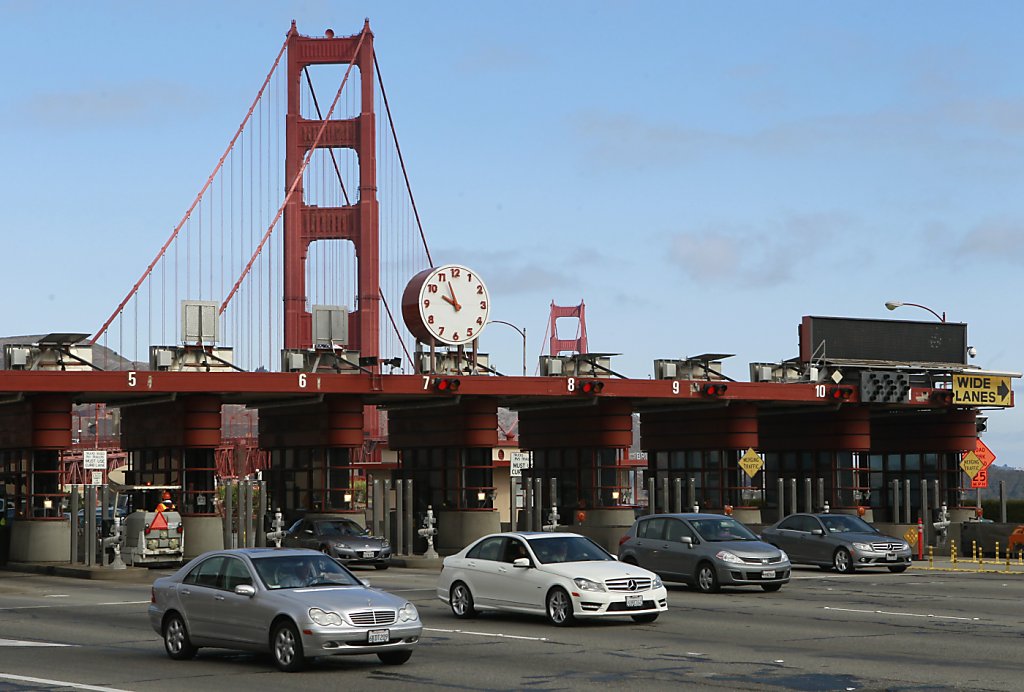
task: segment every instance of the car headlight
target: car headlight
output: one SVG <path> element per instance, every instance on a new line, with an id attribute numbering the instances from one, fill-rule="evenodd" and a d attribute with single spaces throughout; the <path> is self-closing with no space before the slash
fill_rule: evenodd
<path id="1" fill-rule="evenodd" d="M 316 624 L 322 626 L 339 625 L 343 624 L 341 616 L 337 613 L 323 610 L 319 608 L 310 608 L 308 612 L 309 618 Z"/>
<path id="2" fill-rule="evenodd" d="M 384 549 L 391 547 L 389 541 L 385 539 L 386 540 L 382 540 L 381 544 L 381 548 Z"/>
<path id="3" fill-rule="evenodd" d="M 742 561 L 739 557 L 734 554 L 726 550 L 722 550 L 716 553 L 715 557 L 725 562 L 730 563 L 742 563 Z"/>
<path id="4" fill-rule="evenodd" d="M 606 590 L 603 584 L 582 577 L 578 577 L 573 579 L 574 584 L 581 590 L 586 591 L 595 591 L 602 592 Z"/>
<path id="5" fill-rule="evenodd" d="M 788 555 L 785 551 L 780 549 L 781 560 L 784 561 L 789 561 L 789 559 Z"/>
<path id="6" fill-rule="evenodd" d="M 871 551 L 872 549 L 870 545 L 865 543 L 853 542 L 852 547 L 856 550 L 860 551 L 865 552 Z"/>
<path id="7" fill-rule="evenodd" d="M 662 588 L 663 584 L 662 579 L 658 576 L 656 574 L 652 582 L 652 588 L 655 589 Z"/>
<path id="8" fill-rule="evenodd" d="M 414 621 L 418 619 L 418 612 L 415 606 L 411 603 L 407 602 L 398 612 L 399 621 L 403 622 Z"/>

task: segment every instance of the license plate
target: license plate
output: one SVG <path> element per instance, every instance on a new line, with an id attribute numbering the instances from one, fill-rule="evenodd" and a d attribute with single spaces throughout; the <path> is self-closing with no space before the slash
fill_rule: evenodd
<path id="1" fill-rule="evenodd" d="M 898 557 L 895 553 L 887 553 L 885 557 L 886 562 L 887 561 L 897 561 Z"/>
<path id="2" fill-rule="evenodd" d="M 370 630 L 368 633 L 368 643 L 372 644 L 387 643 L 390 639 L 390 631 L 387 629 L 382 629 L 380 630 Z"/>
<path id="3" fill-rule="evenodd" d="M 643 603 L 643 595 L 627 595 L 625 599 L 625 603 L 627 607 L 634 608 L 642 607 Z"/>
<path id="4" fill-rule="evenodd" d="M 772 579 L 776 578 L 776 571 L 772 570 L 770 571 L 763 571 L 761 575 L 763 579 Z"/>
<path id="5" fill-rule="evenodd" d="M 373 558 L 375 554 L 374 551 L 365 551 L 361 554 L 363 558 Z"/>

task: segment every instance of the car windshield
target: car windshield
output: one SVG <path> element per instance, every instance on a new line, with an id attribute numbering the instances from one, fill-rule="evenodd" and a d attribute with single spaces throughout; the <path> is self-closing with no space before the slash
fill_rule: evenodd
<path id="1" fill-rule="evenodd" d="M 539 562 L 546 564 L 591 561 L 607 561 L 616 559 L 606 551 L 588 538 L 581 536 L 552 536 L 527 539 Z"/>
<path id="2" fill-rule="evenodd" d="M 335 586 L 340 585 L 352 586 L 361 585 L 360 581 L 350 572 L 326 555 L 313 554 L 303 555 L 270 556 L 252 559 L 257 573 L 264 584 L 269 590 L 327 585 Z"/>
<path id="3" fill-rule="evenodd" d="M 703 540 L 710 542 L 739 541 L 756 541 L 761 540 L 742 524 L 736 520 L 728 517 L 708 518 L 690 520 L 690 522 Z"/>
<path id="4" fill-rule="evenodd" d="M 858 517 L 846 515 L 828 515 L 819 517 L 826 528 L 830 533 L 877 533 L 877 530 L 869 524 Z"/>
<path id="5" fill-rule="evenodd" d="M 316 522 L 316 530 L 319 535 L 330 537 L 363 536 L 367 534 L 367 531 L 357 523 L 349 520 L 330 520 Z"/>

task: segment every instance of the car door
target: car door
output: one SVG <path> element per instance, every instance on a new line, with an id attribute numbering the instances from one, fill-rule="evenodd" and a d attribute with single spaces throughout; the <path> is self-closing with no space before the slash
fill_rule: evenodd
<path id="1" fill-rule="evenodd" d="M 223 561 L 218 582 L 217 592 L 213 594 L 211 617 L 218 622 L 224 640 L 248 647 L 257 646 L 265 642 L 269 626 L 259 608 L 257 598 L 234 593 L 234 588 L 241 584 L 256 585 L 247 563 L 237 557 L 226 557 Z"/>
<path id="2" fill-rule="evenodd" d="M 665 534 L 665 547 L 662 552 L 660 561 L 663 567 L 658 573 L 670 579 L 686 581 L 691 579 L 695 573 L 699 555 L 697 544 L 698 540 L 694 532 L 683 520 L 675 518 L 666 519 Z M 689 543 L 684 542 L 685 537 L 689 539 Z"/>
<path id="3" fill-rule="evenodd" d="M 214 598 L 218 591 L 218 584 L 225 556 L 213 556 L 195 566 L 177 587 L 178 599 L 185 616 L 190 634 L 194 640 L 223 641 L 224 635 L 223 624 L 217 620 L 214 605 Z"/>
<path id="4" fill-rule="evenodd" d="M 640 566 L 660 574 L 662 569 L 661 559 L 662 555 L 668 547 L 665 542 L 664 535 L 665 525 L 667 521 L 664 517 L 654 517 L 646 519 L 642 519 L 638 522 L 634 547 L 636 559 Z"/>
<path id="5" fill-rule="evenodd" d="M 808 515 L 804 517 L 807 533 L 804 540 L 805 553 L 809 561 L 821 564 L 830 564 L 832 560 L 832 554 L 835 546 L 835 542 L 817 517 Z M 812 533 L 818 530 L 818 534 Z"/>
<path id="6" fill-rule="evenodd" d="M 541 570 L 537 569 L 537 563 L 527 548 L 525 542 L 518 538 L 509 537 L 505 543 L 503 560 L 498 564 L 495 585 L 497 589 L 495 598 L 507 607 L 519 609 L 524 608 L 536 610 L 544 607 L 546 576 Z M 519 558 L 527 558 L 531 564 L 529 568 L 514 567 L 513 562 Z"/>
<path id="7" fill-rule="evenodd" d="M 475 601 L 481 605 L 498 605 L 504 598 L 502 592 L 502 585 L 503 579 L 499 577 L 498 572 L 499 566 L 504 555 L 506 536 L 492 536 L 480 542 L 467 554 L 463 569 L 465 577 Z"/>
<path id="8" fill-rule="evenodd" d="M 791 515 L 778 524 L 772 536 L 771 542 L 786 552 L 795 563 L 805 560 L 802 551 L 807 548 L 802 543 L 803 536 L 807 532 L 801 529 L 803 522 L 803 515 Z"/>

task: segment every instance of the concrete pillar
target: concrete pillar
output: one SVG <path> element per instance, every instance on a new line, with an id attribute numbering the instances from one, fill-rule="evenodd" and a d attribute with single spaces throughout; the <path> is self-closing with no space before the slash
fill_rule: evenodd
<path id="1" fill-rule="evenodd" d="M 70 515 L 71 519 L 70 544 L 71 563 L 80 563 L 79 550 L 81 537 L 78 528 L 78 514 L 81 504 L 78 485 L 73 487 L 70 499 Z"/>
<path id="2" fill-rule="evenodd" d="M 785 505 L 785 483 L 784 479 L 780 477 L 777 481 L 777 492 L 778 514 L 778 520 L 781 521 L 786 516 Z"/>
<path id="3" fill-rule="evenodd" d="M 1006 500 L 1005 481 L 1001 480 L 999 482 L 1000 519 L 1001 523 L 1007 523 L 1007 507 Z"/>
<path id="4" fill-rule="evenodd" d="M 797 478 L 790 478 L 790 514 L 794 514 L 798 512 L 797 483 Z"/>
<path id="5" fill-rule="evenodd" d="M 812 479 L 808 477 L 804 479 L 805 509 L 806 513 L 813 513 L 814 511 L 812 489 Z"/>
<path id="6" fill-rule="evenodd" d="M 673 479 L 673 513 L 679 513 L 683 511 L 682 506 L 683 502 L 682 491 L 682 479 L 677 477 Z"/>
<path id="7" fill-rule="evenodd" d="M 534 524 L 535 530 L 540 530 L 544 525 L 542 513 L 543 499 L 543 479 L 539 478 L 534 478 Z"/>
<path id="8" fill-rule="evenodd" d="M 647 514 L 651 515 L 656 513 L 656 479 L 652 477 L 647 479 L 647 491 L 648 503 Z"/>
<path id="9" fill-rule="evenodd" d="M 234 484 L 229 480 L 223 482 L 224 494 L 223 540 L 224 548 L 227 549 L 234 547 L 233 542 L 233 488 Z"/>
<path id="10" fill-rule="evenodd" d="M 406 479 L 404 483 L 405 485 L 405 503 L 406 507 L 405 516 L 405 530 L 407 545 L 407 550 L 406 555 L 414 555 L 414 539 L 416 535 L 414 528 L 413 479 Z"/>
<path id="11" fill-rule="evenodd" d="M 911 498 L 911 484 L 909 479 L 906 480 L 903 485 L 904 493 L 904 515 L 905 519 L 904 523 L 909 524 L 913 523 L 912 517 Z"/>
<path id="12" fill-rule="evenodd" d="M 687 487 L 687 505 L 688 503 L 687 511 L 692 511 L 693 509 L 698 503 L 696 495 L 696 491 L 695 478 L 688 478 Z"/>
<path id="13" fill-rule="evenodd" d="M 405 555 L 409 554 L 406 547 L 404 528 L 404 515 L 405 509 L 404 496 L 401 479 L 395 479 L 394 483 L 395 487 L 395 542 L 397 551 L 401 554 Z"/>
<path id="14" fill-rule="evenodd" d="M 523 485 L 524 487 L 523 528 L 526 532 L 533 531 L 533 486 L 532 479 L 528 478 L 523 478 Z"/>
<path id="15" fill-rule="evenodd" d="M 891 481 L 892 489 L 892 517 L 893 523 L 900 523 L 900 483 L 899 479 L 894 479 Z"/>

